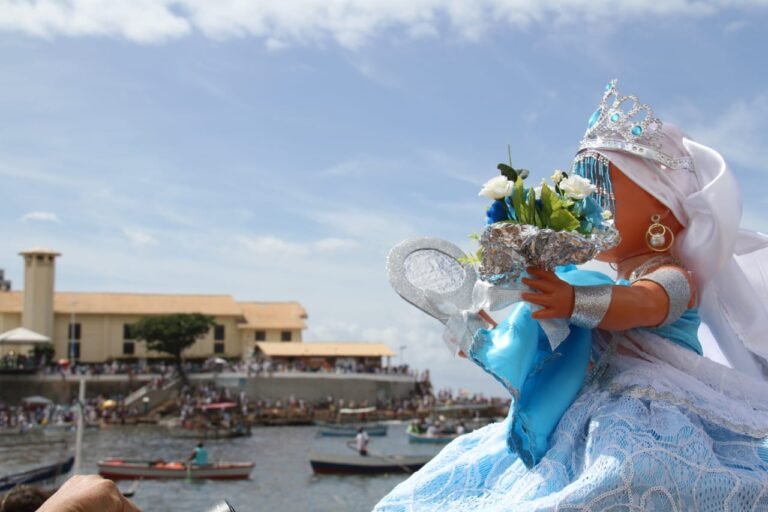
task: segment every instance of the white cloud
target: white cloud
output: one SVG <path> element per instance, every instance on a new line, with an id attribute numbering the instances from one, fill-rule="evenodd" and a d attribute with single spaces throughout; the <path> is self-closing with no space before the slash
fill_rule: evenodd
<path id="1" fill-rule="evenodd" d="M 59 218 L 56 214 L 52 212 L 40 211 L 33 211 L 23 215 L 20 220 L 24 222 L 30 221 L 34 221 L 51 222 L 61 224 L 61 220 Z"/>
<path id="2" fill-rule="evenodd" d="M 291 242 L 277 237 L 269 236 L 243 237 L 240 238 L 240 242 L 251 251 L 259 255 L 284 256 L 304 256 L 316 253 L 337 253 L 349 251 L 357 248 L 359 244 L 355 241 L 350 239 L 334 238 L 327 238 L 305 243 Z"/>
<path id="3" fill-rule="evenodd" d="M 692 128 L 691 133 L 698 141 L 713 147 L 722 153 L 728 161 L 741 165 L 749 169 L 762 171 L 765 167 L 764 163 L 768 160 L 768 147 L 764 144 L 763 135 L 768 128 L 768 95 L 760 95 L 750 100 L 740 100 L 732 104 L 720 115 L 712 119 L 701 121 Z"/>
<path id="4" fill-rule="evenodd" d="M 441 33 L 452 32 L 468 40 L 482 39 L 494 26 L 503 25 L 522 28 L 535 23 L 619 23 L 623 18 L 635 22 L 643 17 L 680 15 L 689 16 L 714 15 L 730 6 L 723 0 L 696 1 L 690 0 L 609 2 L 605 0 L 485 0 L 445 2 L 441 0 L 285 0 L 281 1 L 233 0 L 25 0 L 0 4 L 0 30 L 15 31 L 46 38 L 61 36 L 97 36 L 120 37 L 140 43 L 157 43 L 186 36 L 196 31 L 215 39 L 250 37 L 264 38 L 267 49 L 275 50 L 291 44 L 312 45 L 333 41 L 346 48 L 358 48 L 387 29 L 395 29 L 410 37 L 438 37 Z M 743 0 L 737 7 L 744 8 L 765 6 L 763 0 Z"/>
<path id="5" fill-rule="evenodd" d="M 737 33 L 742 31 L 749 26 L 748 22 L 744 20 L 737 20 L 739 21 L 734 21 L 727 24 L 723 29 L 723 33 L 727 35 Z"/>
<path id="6" fill-rule="evenodd" d="M 124 228 L 123 233 L 133 245 L 137 246 L 141 246 L 152 245 L 157 243 L 157 239 L 153 236 L 144 230 L 137 228 Z"/>

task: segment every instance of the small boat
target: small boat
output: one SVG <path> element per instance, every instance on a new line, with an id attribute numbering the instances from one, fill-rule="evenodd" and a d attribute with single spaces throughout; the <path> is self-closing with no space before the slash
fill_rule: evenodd
<path id="1" fill-rule="evenodd" d="M 376 407 L 353 408 L 343 408 L 339 410 L 335 423 L 328 423 L 322 424 L 318 434 L 322 436 L 349 437 L 356 437 L 359 427 L 363 427 L 369 436 L 385 436 L 387 433 L 387 425 L 376 423 L 366 423 L 370 415 L 376 412 Z"/>
<path id="2" fill-rule="evenodd" d="M 9 475 L 4 477 L 0 477 L 0 492 L 8 491 L 18 485 L 26 485 L 33 484 L 40 485 L 49 482 L 55 483 L 56 479 L 69 473 L 73 466 L 74 462 L 74 456 L 67 459 L 53 464 L 32 469 L 27 471 Z"/>
<path id="3" fill-rule="evenodd" d="M 455 439 L 460 435 L 455 433 L 451 434 L 442 434 L 440 433 L 432 435 L 411 432 L 407 432 L 409 443 L 417 443 L 422 444 L 426 443 L 431 444 L 446 444 Z"/>
<path id="4" fill-rule="evenodd" d="M 182 479 L 186 478 L 195 479 L 248 479 L 254 466 L 253 462 L 243 463 L 231 463 L 204 465 L 199 466 L 176 462 L 150 461 L 115 459 L 107 459 L 98 462 L 99 474 L 104 477 L 114 480 L 125 479 Z"/>
<path id="5" fill-rule="evenodd" d="M 419 455 L 405 456 L 397 455 L 387 456 L 371 453 L 367 456 L 353 455 L 342 455 L 312 452 L 310 456 L 310 463 L 315 474 L 372 474 L 395 473 L 411 473 L 419 469 L 432 459 L 433 455 Z"/>
<path id="6" fill-rule="evenodd" d="M 379 424 L 362 425 L 346 424 L 334 424 L 332 423 L 321 426 L 318 433 L 322 436 L 347 437 L 355 437 L 359 427 L 363 427 L 368 436 L 383 436 L 387 435 L 387 425 Z"/>

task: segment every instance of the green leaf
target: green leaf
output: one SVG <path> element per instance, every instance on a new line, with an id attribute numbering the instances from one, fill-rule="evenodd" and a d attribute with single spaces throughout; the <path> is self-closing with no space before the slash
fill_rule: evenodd
<path id="1" fill-rule="evenodd" d="M 512 195 L 512 201 L 518 222 L 525 224 L 529 224 L 525 203 L 525 190 L 522 179 L 517 179 L 515 183 Z"/>
<path id="2" fill-rule="evenodd" d="M 469 238 L 476 241 L 479 241 L 481 235 L 474 233 L 468 235 Z"/>
<path id="3" fill-rule="evenodd" d="M 553 212 L 550 218 L 550 227 L 556 231 L 575 231 L 580 227 L 580 223 L 567 209 L 560 209 L 554 212 Z"/>
<path id="4" fill-rule="evenodd" d="M 541 219 L 544 226 L 549 226 L 550 222 L 550 218 L 553 212 L 552 201 L 553 192 L 546 183 L 542 183 L 541 196 L 542 207 L 541 210 Z"/>
<path id="5" fill-rule="evenodd" d="M 527 197 L 527 212 L 529 219 L 529 223 L 542 228 L 540 216 L 537 214 L 536 201 L 535 190 L 532 188 L 528 190 Z"/>
<path id="6" fill-rule="evenodd" d="M 500 170 L 502 175 L 508 178 L 511 182 L 516 182 L 518 175 L 514 168 L 509 165 L 503 163 L 499 163 L 496 167 Z"/>

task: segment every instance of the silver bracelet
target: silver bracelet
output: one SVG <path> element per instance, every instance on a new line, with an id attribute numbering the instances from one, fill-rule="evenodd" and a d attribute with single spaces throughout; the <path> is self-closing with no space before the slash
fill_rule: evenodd
<path id="1" fill-rule="evenodd" d="M 598 326 L 603 319 L 610 305 L 613 289 L 613 285 L 598 285 L 596 286 L 574 286 L 574 306 L 572 314 L 570 318 L 570 323 L 583 328 L 592 329 Z"/>
<path id="2" fill-rule="evenodd" d="M 648 274 L 641 277 L 637 281 L 645 280 L 653 282 L 662 287 L 667 295 L 669 300 L 669 304 L 668 313 L 665 319 L 658 327 L 666 326 L 679 319 L 688 308 L 691 296 L 691 289 L 689 281 L 682 270 L 669 267 L 661 267 Z"/>

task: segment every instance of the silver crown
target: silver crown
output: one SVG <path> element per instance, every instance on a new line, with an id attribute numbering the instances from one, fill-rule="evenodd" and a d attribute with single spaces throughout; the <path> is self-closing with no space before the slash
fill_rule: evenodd
<path id="1" fill-rule="evenodd" d="M 641 103 L 634 95 L 622 96 L 616 88 L 617 80 L 614 79 L 606 85 L 602 99 L 597 109 L 589 119 L 587 130 L 579 146 L 579 151 L 587 149 L 603 149 L 625 151 L 655 161 L 670 169 L 685 169 L 693 172 L 693 163 L 690 157 L 675 158 L 664 153 L 661 149 L 660 137 L 663 124 L 659 119 L 654 117 L 652 107 Z"/>

